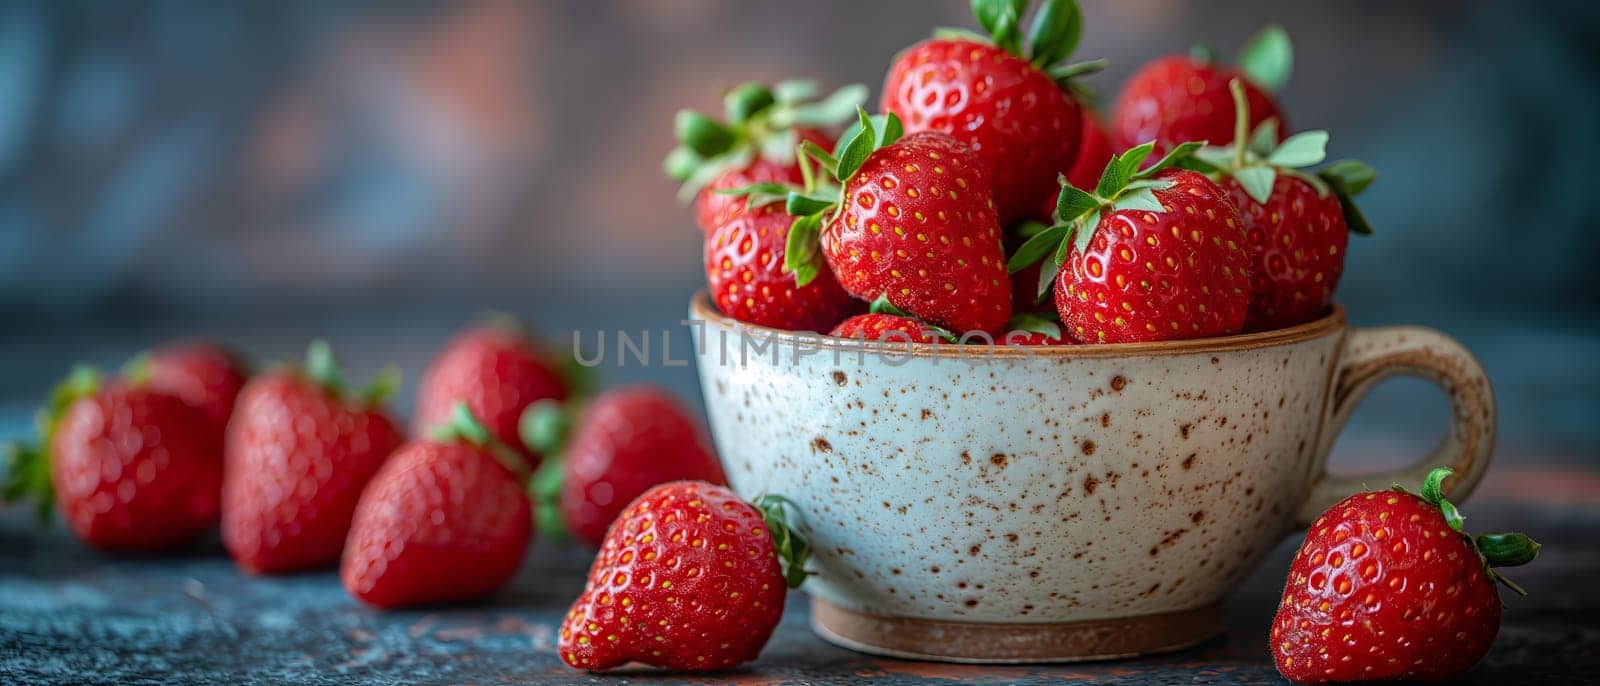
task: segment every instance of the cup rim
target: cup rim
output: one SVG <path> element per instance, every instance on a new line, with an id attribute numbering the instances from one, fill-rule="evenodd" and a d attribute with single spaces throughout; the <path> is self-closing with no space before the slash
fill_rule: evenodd
<path id="1" fill-rule="evenodd" d="M 825 347 L 848 352 L 884 352 L 886 344 L 895 356 L 961 359 L 986 358 L 1027 358 L 1031 357 L 1074 358 L 1117 357 L 1233 352 L 1295 344 L 1323 337 L 1346 327 L 1346 311 L 1340 303 L 1334 303 L 1328 313 L 1319 319 L 1286 328 L 1220 337 L 1137 343 L 1106 343 L 1036 346 L 991 345 L 981 354 L 973 354 L 971 345 L 885 342 L 831 337 L 811 331 L 790 331 L 739 321 L 722 313 L 711 303 L 707 289 L 701 288 L 690 300 L 690 316 L 726 330 L 757 334 L 784 345 Z"/>

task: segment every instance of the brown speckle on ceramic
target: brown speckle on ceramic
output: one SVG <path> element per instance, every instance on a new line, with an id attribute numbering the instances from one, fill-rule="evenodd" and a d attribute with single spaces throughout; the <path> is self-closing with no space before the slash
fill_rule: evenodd
<path id="1" fill-rule="evenodd" d="M 1372 383 L 1396 372 L 1420 373 L 1440 381 L 1456 405 L 1456 425 L 1443 450 L 1415 469 L 1454 463 L 1459 498 L 1480 476 L 1493 430 L 1492 392 L 1471 355 L 1436 333 L 1408 328 L 1405 343 L 1386 330 L 1348 330 L 1337 310 L 1322 321 L 1278 332 L 1166 345 L 1084 346 L 957 356 L 955 348 L 918 346 L 892 357 L 818 345 L 818 339 L 774 333 L 779 354 L 721 361 L 716 339 L 697 343 L 710 423 L 734 490 L 745 495 L 784 494 L 802 507 L 814 554 L 806 589 L 845 623 L 851 615 L 970 626 L 1074 624 L 1188 613 L 1215 606 L 1315 503 L 1359 490 L 1360 485 L 1323 477 L 1323 460 L 1348 412 Z M 754 329 L 717 315 L 701 297 L 690 312 L 707 325 L 693 328 L 702 337 L 728 336 L 733 348 Z M 878 652 L 923 654 L 881 636 L 834 628 L 831 636 Z M 945 658 L 984 659 L 984 655 L 946 654 Z"/>

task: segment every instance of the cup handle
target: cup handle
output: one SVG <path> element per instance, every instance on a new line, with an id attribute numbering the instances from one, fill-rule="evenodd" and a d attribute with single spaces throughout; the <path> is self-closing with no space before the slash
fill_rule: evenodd
<path id="1" fill-rule="evenodd" d="M 1319 474 L 1296 521 L 1302 529 L 1334 503 L 1373 484 L 1397 483 L 1417 487 L 1432 468 L 1451 467 L 1455 473 L 1442 484 L 1447 495 L 1463 500 L 1477 484 L 1488 465 L 1495 437 L 1496 409 L 1492 387 L 1479 361 L 1459 342 L 1435 330 L 1419 327 L 1384 327 L 1352 330 L 1345 340 L 1335 372 L 1320 447 Z M 1413 465 L 1382 474 L 1353 477 L 1333 477 L 1326 472 L 1326 463 L 1334 441 L 1363 397 L 1380 381 L 1402 374 L 1429 379 L 1448 395 L 1451 406 L 1451 429 L 1432 453 Z"/>

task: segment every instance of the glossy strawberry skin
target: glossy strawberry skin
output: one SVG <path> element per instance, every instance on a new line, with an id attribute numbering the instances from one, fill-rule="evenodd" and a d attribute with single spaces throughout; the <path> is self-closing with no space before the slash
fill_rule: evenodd
<path id="1" fill-rule="evenodd" d="M 708 236 L 746 206 L 746 198 L 721 194 L 716 191 L 738 189 L 758 183 L 775 182 L 798 187 L 803 184 L 803 177 L 796 161 L 781 163 L 757 156 L 746 166 L 725 172 L 716 178 L 697 194 L 695 202 L 696 222 Z M 832 150 L 835 141 L 824 132 L 798 126 L 794 130 L 798 141 L 811 141 L 826 150 Z"/>
<path id="2" fill-rule="evenodd" d="M 367 484 L 354 515 L 341 564 L 341 578 L 349 593 L 371 606 L 386 608 L 469 600 L 487 596 L 509 581 L 520 564 L 532 535 L 532 509 L 525 491 L 511 472 L 484 449 L 461 443 L 440 443 L 421 439 L 400 447 Z"/>
<path id="3" fill-rule="evenodd" d="M 247 375 L 242 366 L 230 353 L 214 345 L 196 342 L 170 345 L 153 350 L 147 357 L 148 378 L 144 381 L 151 388 L 176 395 L 211 418 L 220 434 L 231 416 L 237 395 L 247 381 Z"/>
<path id="4" fill-rule="evenodd" d="M 1030 331 L 1010 331 L 998 342 L 1004 345 L 1015 346 L 1071 345 L 1076 343 L 1067 338 L 1064 332 L 1059 336 L 1051 336 L 1045 333 Z"/>
<path id="5" fill-rule="evenodd" d="M 498 439 L 518 452 L 534 467 L 541 457 L 524 446 L 518 435 L 518 422 L 527 406 L 541 399 L 564 401 L 569 393 L 565 379 L 543 352 L 531 343 L 525 335 L 509 327 L 482 325 L 464 330 L 434 357 L 420 384 L 412 426 L 414 433 L 422 437 L 435 427 L 449 423 L 454 404 L 464 402 L 475 417 L 482 421 Z"/>
<path id="6" fill-rule="evenodd" d="M 1057 193 L 1056 175 L 1072 166 L 1078 149 L 1083 107 L 1046 74 L 1025 60 L 994 46 L 967 40 L 934 38 L 914 45 L 899 55 L 889 70 L 883 93 L 882 108 L 901 117 L 907 132 L 936 131 L 952 135 L 972 149 L 992 185 L 999 217 L 1005 225 L 1032 215 L 1044 198 Z"/>
<path id="7" fill-rule="evenodd" d="M 217 522 L 223 469 L 221 435 L 209 417 L 176 396 L 146 388 L 133 388 L 118 384 L 74 402 L 58 424 L 50 444 L 50 476 L 60 512 L 74 534 L 89 545 L 109 551 L 146 552 L 166 550 L 188 543 Z"/>
<path id="8" fill-rule="evenodd" d="M 563 480 L 560 501 L 562 519 L 571 534 L 594 545 L 600 544 L 608 527 L 631 500 L 658 484 L 678 480 L 699 480 L 724 485 L 726 477 L 717 457 L 707 446 L 698 426 L 680 403 L 664 391 L 646 385 L 613 390 L 596 397 L 585 410 L 569 438 L 562 462 Z"/>
<path id="9" fill-rule="evenodd" d="M 1011 315 L 1011 284 L 1006 271 L 999 226 L 986 177 L 967 147 L 949 136 L 934 132 L 913 133 L 869 155 L 844 188 L 842 213 L 822 230 L 822 251 L 843 288 L 867 302 L 886 294 L 892 304 L 929 322 L 957 332 L 998 330 Z"/>
<path id="10" fill-rule="evenodd" d="M 707 671 L 723 669 L 754 659 L 779 624 L 787 589 L 770 533 L 759 511 L 723 487 L 700 482 L 673 482 L 656 487 L 635 500 L 610 529 L 592 567 L 585 590 L 569 611 L 561 626 L 557 650 L 566 664 L 579 669 L 604 670 L 634 661 L 681 671 Z"/>
<path id="11" fill-rule="evenodd" d="M 1210 337 L 1238 333 L 1242 328 L 1250 301 L 1250 261 L 1240 216 L 1221 188 L 1200 174 L 1185 170 L 1164 170 L 1152 178 L 1174 184 L 1153 193 L 1167 211 L 1117 210 L 1102 215 L 1086 252 L 1071 249 L 1055 285 L 1055 298 L 1061 320 L 1073 338 L 1083 343 L 1123 343 Z"/>
<path id="12" fill-rule="evenodd" d="M 915 319 L 891 314 L 868 313 L 852 317 L 842 322 L 830 332 L 831 336 L 844 338 L 902 343 L 934 343 L 938 340 L 936 335 L 931 333 L 927 325 Z"/>
<path id="13" fill-rule="evenodd" d="M 1271 649 L 1280 672 L 1294 682 L 1313 683 L 1400 679 L 1435 681 L 1448 679 L 1467 670 L 1487 652 L 1498 630 L 1502 609 L 1496 589 L 1477 554 L 1461 535 L 1449 529 L 1438 507 L 1414 495 L 1389 491 L 1358 494 L 1338 503 L 1315 521 L 1292 563 L 1281 604 L 1271 628 Z"/>
<path id="14" fill-rule="evenodd" d="M 1313 320 L 1323 315 L 1332 304 L 1334 291 L 1342 274 L 1349 233 L 1340 203 L 1333 193 L 1320 194 L 1311 184 L 1290 174 L 1279 173 L 1267 203 L 1263 205 L 1251 198 L 1237 181 L 1229 176 L 1223 184 L 1233 203 L 1240 209 L 1252 262 L 1252 299 L 1245 326 L 1246 330 L 1259 331 L 1287 327 Z"/>
<path id="15" fill-rule="evenodd" d="M 242 390 L 227 436 L 226 475 L 223 481 L 222 540 L 240 568 L 253 573 L 283 573 L 333 565 L 339 558 L 361 490 L 402 438 L 394 422 L 380 410 L 349 407 L 292 369 L 258 375 Z"/>
<path id="16" fill-rule="evenodd" d="M 780 202 L 752 210 L 742 209 L 731 212 L 727 220 L 712 232 L 704 245 L 708 285 L 715 303 L 722 312 L 741 321 L 786 330 L 825 331 L 849 315 L 864 309 L 863 303 L 844 291 L 826 265 L 819 265 L 819 274 L 804 287 L 797 287 L 795 274 L 783 269 L 789 231 L 794 218 L 786 213 Z"/>
<path id="17" fill-rule="evenodd" d="M 1250 112 L 1249 130 L 1254 131 L 1257 125 L 1269 118 L 1277 117 L 1280 142 L 1289 130 L 1272 97 L 1234 69 L 1200 63 L 1187 56 L 1174 55 L 1152 61 L 1129 78 L 1115 104 L 1110 132 L 1113 143 L 1119 150 L 1155 140 L 1155 160 L 1180 142 L 1202 141 L 1221 146 L 1234 142 L 1235 111 L 1228 85 L 1236 77 L 1243 83 Z"/>

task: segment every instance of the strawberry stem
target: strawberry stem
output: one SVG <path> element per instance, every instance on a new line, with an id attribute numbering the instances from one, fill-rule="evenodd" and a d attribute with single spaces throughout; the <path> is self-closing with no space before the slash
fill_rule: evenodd
<path id="1" fill-rule="evenodd" d="M 1236 118 L 1234 132 L 1234 165 L 1236 169 L 1245 166 L 1247 140 L 1249 136 L 1248 128 L 1249 124 L 1249 109 L 1248 102 L 1242 82 L 1236 78 L 1229 81 L 1229 90 L 1233 100 L 1236 112 Z"/>
<path id="2" fill-rule="evenodd" d="M 1442 482 L 1454 473 L 1448 466 L 1431 470 L 1425 478 L 1419 494 L 1422 499 L 1439 507 L 1448 525 L 1463 536 L 1467 543 L 1478 556 L 1488 576 L 1495 581 L 1503 584 L 1520 595 L 1527 595 L 1527 591 L 1493 569 L 1499 567 L 1519 566 L 1532 561 L 1536 557 L 1541 545 L 1522 533 L 1488 533 L 1475 538 L 1464 531 L 1465 518 L 1443 493 Z M 1401 492 L 1409 492 L 1396 483 L 1392 489 Z"/>

